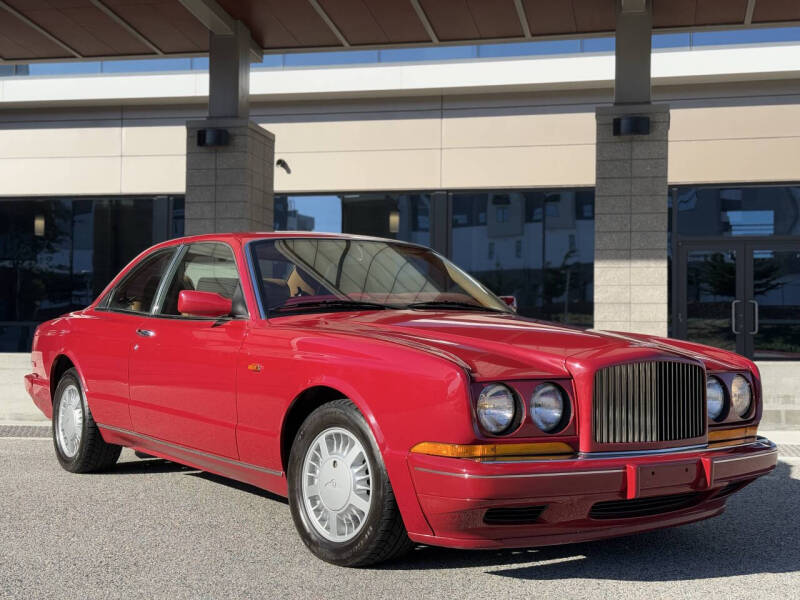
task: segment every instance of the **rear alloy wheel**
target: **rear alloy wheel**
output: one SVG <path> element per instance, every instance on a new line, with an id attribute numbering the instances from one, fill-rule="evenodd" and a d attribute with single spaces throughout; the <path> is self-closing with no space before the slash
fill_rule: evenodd
<path id="1" fill-rule="evenodd" d="M 77 473 L 84 473 L 106 469 L 115 464 L 121 452 L 121 446 L 105 443 L 92 417 L 76 370 L 73 368 L 66 371 L 59 382 L 54 395 L 52 427 L 54 444 L 58 461 L 65 470 Z"/>
<path id="2" fill-rule="evenodd" d="M 412 545 L 406 533 L 380 454 L 363 416 L 349 400 L 343 399 L 324 405 L 313 412 L 302 425 L 293 443 L 288 468 L 290 506 L 295 524 L 304 542 L 314 554 L 325 561 L 344 566 L 365 566 L 393 558 L 407 551 Z"/>

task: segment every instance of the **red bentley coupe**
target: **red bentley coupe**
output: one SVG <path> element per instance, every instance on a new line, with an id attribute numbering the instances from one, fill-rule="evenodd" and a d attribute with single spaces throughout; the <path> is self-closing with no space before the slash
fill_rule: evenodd
<path id="1" fill-rule="evenodd" d="M 523 318 L 475 280 L 429 248 L 390 240 L 309 233 L 203 235 L 170 241 L 147 250 L 126 267 L 90 307 L 40 325 L 36 333 L 26 388 L 39 408 L 51 419 L 56 457 L 65 470 L 81 473 L 110 468 L 126 447 L 236 479 L 287 497 L 301 539 L 317 557 L 341 565 L 366 565 L 398 556 L 415 542 L 460 548 L 526 547 L 597 539 L 693 522 L 720 514 L 729 496 L 776 466 L 776 446 L 755 434 L 762 410 L 759 373 L 753 362 L 729 352 L 685 342 L 639 335 L 579 330 Z"/>

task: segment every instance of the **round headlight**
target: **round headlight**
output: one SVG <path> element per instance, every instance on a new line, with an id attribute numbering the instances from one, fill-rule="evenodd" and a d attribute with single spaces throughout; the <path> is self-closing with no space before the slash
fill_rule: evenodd
<path id="1" fill-rule="evenodd" d="M 566 402 L 564 392 L 560 387 L 552 383 L 542 383 L 535 388 L 532 395 L 530 409 L 531 417 L 538 428 L 545 432 L 551 432 L 557 428 L 560 424 L 564 415 Z"/>
<path id="2" fill-rule="evenodd" d="M 719 419 L 723 412 L 725 404 L 725 390 L 721 381 L 716 377 L 710 376 L 707 381 L 706 387 L 707 397 L 707 413 L 709 418 L 713 420 Z"/>
<path id="3" fill-rule="evenodd" d="M 477 404 L 477 415 L 481 425 L 484 429 L 493 434 L 500 434 L 507 430 L 513 423 L 516 411 L 516 403 L 513 392 L 506 385 L 496 384 L 491 384 L 484 387 L 479 396 Z"/>
<path id="4" fill-rule="evenodd" d="M 750 411 L 752 400 L 752 391 L 749 383 L 746 378 L 740 375 L 736 375 L 731 384 L 731 402 L 734 410 L 738 416 L 743 417 Z"/>

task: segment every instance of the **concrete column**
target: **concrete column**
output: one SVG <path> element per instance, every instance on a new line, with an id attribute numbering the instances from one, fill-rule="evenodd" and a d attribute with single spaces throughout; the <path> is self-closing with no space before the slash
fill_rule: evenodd
<path id="1" fill-rule="evenodd" d="M 597 130 L 595 212 L 595 263 L 594 272 L 595 328 L 644 333 L 666 336 L 668 291 L 667 280 L 667 170 L 669 107 L 663 103 L 604 107 L 599 107 L 596 112 Z M 621 116 L 648 116 L 650 120 L 650 133 L 646 135 L 613 135 L 613 118 Z"/>
<path id="2" fill-rule="evenodd" d="M 652 21 L 652 0 L 618 0 L 615 39 L 615 77 L 614 104 L 649 103 L 651 99 L 651 43 Z"/>
<path id="3" fill-rule="evenodd" d="M 189 235 L 205 233 L 254 230 L 269 231 L 273 229 L 274 150 L 275 136 L 249 120 L 249 89 L 250 61 L 260 60 L 260 50 L 255 47 L 249 32 L 240 22 L 226 21 L 218 29 L 224 33 L 210 32 L 209 115 L 207 119 L 187 122 L 187 158 L 185 232 Z M 209 132 L 203 145 L 199 133 L 203 131 Z"/>
<path id="4" fill-rule="evenodd" d="M 274 149 L 275 139 L 273 134 L 247 119 L 211 119 L 187 122 L 187 176 L 185 222 L 186 235 L 216 232 L 245 231 L 269 231 L 273 230 Z M 219 128 L 227 130 L 230 137 L 228 145 L 216 147 L 202 147 L 197 144 L 198 129 Z"/>

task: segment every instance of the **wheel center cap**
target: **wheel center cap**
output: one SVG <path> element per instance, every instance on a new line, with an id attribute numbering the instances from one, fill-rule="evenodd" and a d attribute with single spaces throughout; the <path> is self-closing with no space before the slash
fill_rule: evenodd
<path id="1" fill-rule="evenodd" d="M 333 458 L 325 462 L 320 469 L 319 478 L 319 494 L 322 501 L 326 508 L 336 511 L 341 510 L 345 506 L 350 495 L 351 487 L 351 479 L 349 470 L 341 459 Z"/>

